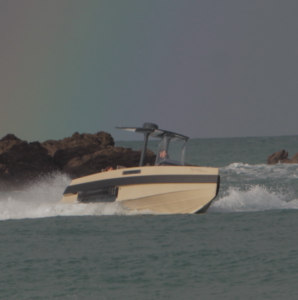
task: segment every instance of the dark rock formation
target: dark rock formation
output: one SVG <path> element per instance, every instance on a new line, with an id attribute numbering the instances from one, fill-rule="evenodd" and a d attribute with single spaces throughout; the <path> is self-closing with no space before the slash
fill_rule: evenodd
<path id="1" fill-rule="evenodd" d="M 267 158 L 267 164 L 271 164 L 284 163 L 289 163 L 298 164 L 298 153 L 296 153 L 290 160 L 288 157 L 288 152 L 284 150 L 282 150 L 275 153 L 274 153 Z"/>
<path id="2" fill-rule="evenodd" d="M 113 166 L 115 169 L 118 165 L 122 165 L 128 167 L 138 166 L 140 158 L 140 151 L 132 151 L 134 150 L 118 147 L 114 148 L 114 140 L 110 134 L 103 132 L 99 132 L 95 134 L 80 134 L 77 132 L 70 137 L 57 141 L 50 140 L 42 143 L 42 146 L 46 148 L 48 152 L 53 158 L 55 165 L 63 172 L 74 178 L 88 175 L 99 172 L 108 166 Z M 147 159 L 145 163 L 154 164 L 155 156 L 152 151 L 147 150 Z"/>
<path id="3" fill-rule="evenodd" d="M 74 156 L 72 151 L 57 152 L 53 159 L 62 167 L 63 172 L 69 174 L 73 178 L 84 176 L 99 172 L 106 167 L 111 166 L 116 169 L 117 165 L 128 167 L 133 167 L 139 165 L 141 151 L 134 151 L 129 148 L 115 147 L 108 147 L 110 148 L 103 149 L 90 153 L 85 154 L 78 151 L 79 155 Z M 153 165 L 155 161 L 155 154 L 151 151 L 147 150 L 146 154 L 146 159 L 145 164 Z M 59 164 L 62 160 L 63 164 Z"/>
<path id="4" fill-rule="evenodd" d="M 288 163 L 289 161 L 288 156 L 288 152 L 284 150 L 282 150 L 275 153 L 274 153 L 267 158 L 267 164 L 271 164 L 284 163 Z"/>
<path id="5" fill-rule="evenodd" d="M 11 148 L 15 145 L 18 145 L 23 144 L 28 142 L 24 141 L 23 141 L 17 138 L 15 135 L 11 134 L 7 134 L 7 135 L 3 137 L 0 141 L 0 155 L 4 152 L 8 151 Z"/>
<path id="6" fill-rule="evenodd" d="M 41 145 L 48 150 L 48 152 L 51 156 L 55 156 L 56 151 L 60 150 L 79 149 L 87 148 L 89 149 L 84 151 L 94 152 L 96 148 L 97 150 L 100 148 L 105 148 L 109 146 L 114 147 L 114 141 L 113 137 L 109 134 L 104 132 L 99 132 L 95 134 L 85 134 L 87 133 L 80 134 L 76 131 L 71 137 L 65 138 L 62 140 L 54 141 L 56 140 L 49 140 L 42 143 Z"/>
<path id="7" fill-rule="evenodd" d="M 57 171 L 67 174 L 72 178 L 84 176 L 99 172 L 108 166 L 112 166 L 115 168 L 119 165 L 127 167 L 131 167 L 138 166 L 141 152 L 126 148 L 118 147 L 114 147 L 114 140 L 110 134 L 103 132 L 99 132 L 95 134 L 79 134 L 77 132 L 70 137 L 58 141 L 50 140 L 41 144 L 38 142 L 29 143 L 21 140 L 11 134 L 7 135 L 0 140 L 0 191 L 12 189 L 20 189 L 24 187 L 29 183 L 43 176 Z M 155 160 L 155 154 L 151 151 L 147 150 L 145 164 L 153 165 Z"/>
<path id="8" fill-rule="evenodd" d="M 14 187 L 18 187 L 25 186 L 32 181 L 43 175 L 59 170 L 57 166 L 53 163 L 53 158 L 47 154 L 47 150 L 41 146 L 39 142 L 28 143 L 24 141 L 15 143 L 12 147 L 7 147 L 0 156 L 0 190 L 5 190 Z M 15 138 L 10 141 L 6 139 L 8 145 L 12 145 Z M 3 139 L 0 142 L 2 144 Z"/>
<path id="9" fill-rule="evenodd" d="M 294 155 L 293 156 L 289 161 L 289 163 L 298 164 L 298 153 L 297 153 Z"/>

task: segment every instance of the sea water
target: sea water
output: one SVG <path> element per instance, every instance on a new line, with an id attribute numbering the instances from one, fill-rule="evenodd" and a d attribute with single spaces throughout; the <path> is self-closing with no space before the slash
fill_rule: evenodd
<path id="1" fill-rule="evenodd" d="M 298 164 L 266 165 L 267 156 L 284 148 L 292 155 L 298 152 L 298 136 L 282 137 L 217 139 L 197 139 L 188 141 L 185 162 L 202 166 L 220 166 L 221 186 L 219 194 L 206 214 L 198 215 L 155 215 L 148 212 L 143 213 L 127 210 L 117 203 L 78 205 L 59 205 L 58 201 L 70 180 L 67 176 L 58 174 L 34 183 L 21 192 L 0 193 L 0 299 L 297 299 L 298 263 L 297 221 L 298 215 Z M 140 147 L 141 142 L 117 142 L 116 146 L 124 146 L 136 149 Z M 155 150 L 156 142 L 149 142 L 149 148 Z"/>

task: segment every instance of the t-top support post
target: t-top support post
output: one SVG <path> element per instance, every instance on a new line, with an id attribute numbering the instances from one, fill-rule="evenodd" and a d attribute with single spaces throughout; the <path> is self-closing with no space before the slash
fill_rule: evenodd
<path id="1" fill-rule="evenodd" d="M 150 133 L 151 132 L 148 132 L 144 133 L 144 140 L 143 147 L 141 155 L 140 162 L 139 166 L 143 166 L 144 164 L 146 153 L 147 146 L 148 140 Z"/>

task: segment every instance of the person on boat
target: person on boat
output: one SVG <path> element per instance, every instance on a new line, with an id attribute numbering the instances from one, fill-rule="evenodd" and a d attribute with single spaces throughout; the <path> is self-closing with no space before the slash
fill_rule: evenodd
<path id="1" fill-rule="evenodd" d="M 164 150 L 160 152 L 159 156 L 162 158 L 167 158 L 167 156 L 168 156 L 166 151 Z"/>
<path id="2" fill-rule="evenodd" d="M 106 171 L 111 171 L 115 169 L 111 166 L 107 166 L 105 170 Z"/>

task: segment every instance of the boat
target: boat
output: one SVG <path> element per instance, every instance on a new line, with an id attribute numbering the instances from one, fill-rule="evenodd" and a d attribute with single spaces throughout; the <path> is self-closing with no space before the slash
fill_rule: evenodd
<path id="1" fill-rule="evenodd" d="M 129 168 L 121 167 L 118 169 L 102 172 L 72 180 L 69 186 L 65 189 L 61 203 L 78 203 L 82 204 L 95 203 L 105 203 L 116 202 L 131 210 L 150 212 L 161 214 L 187 214 L 202 213 L 206 212 L 217 195 L 219 190 L 220 182 L 219 169 L 212 167 L 205 167 L 189 165 L 185 164 L 185 150 L 186 144 L 189 138 L 181 134 L 161 129 L 156 124 L 150 123 L 144 123 L 142 127 L 115 127 L 118 129 L 126 130 L 143 134 L 144 139 L 139 166 Z M 147 146 L 149 137 L 159 139 L 159 143 L 156 157 L 155 166 L 150 166 L 144 165 Z M 178 150 L 175 145 L 179 145 Z"/>

